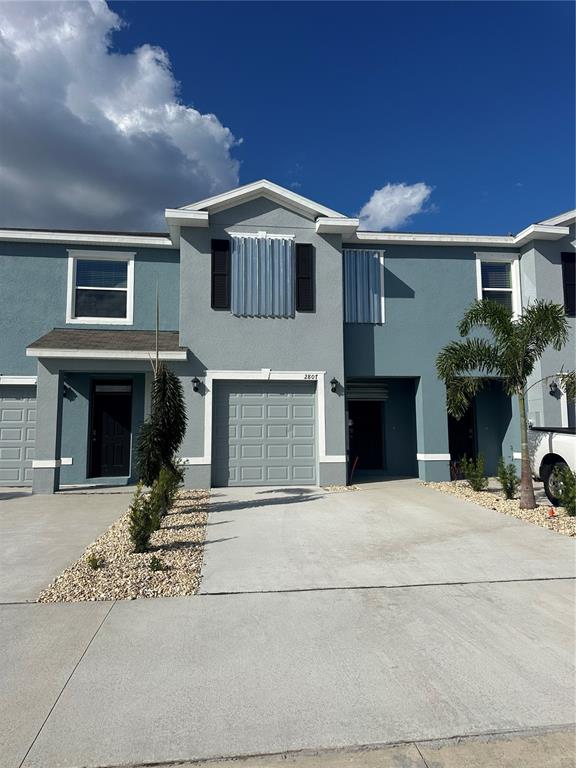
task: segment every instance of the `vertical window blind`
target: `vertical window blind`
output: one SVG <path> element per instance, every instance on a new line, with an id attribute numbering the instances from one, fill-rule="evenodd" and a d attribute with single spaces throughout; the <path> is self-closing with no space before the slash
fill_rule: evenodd
<path id="1" fill-rule="evenodd" d="M 294 242 L 292 238 L 276 237 L 259 237 L 239 235 L 232 235 L 231 240 L 231 310 L 234 315 L 241 316 L 270 317 L 294 317 Z"/>
<path id="2" fill-rule="evenodd" d="M 383 312 L 383 266 L 381 262 L 381 252 L 373 250 L 361 249 L 344 249 L 345 317 L 345 323 L 360 323 L 379 324 L 384 321 Z"/>

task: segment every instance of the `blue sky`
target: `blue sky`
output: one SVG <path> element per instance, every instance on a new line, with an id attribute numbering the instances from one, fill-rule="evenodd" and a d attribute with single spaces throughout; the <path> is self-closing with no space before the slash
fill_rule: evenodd
<path id="1" fill-rule="evenodd" d="M 4 32 L 5 80 L 0 82 L 0 97 L 6 107 L 0 115 L 0 194 L 6 202 L 0 212 L 2 226 L 75 226 L 164 229 L 163 207 L 178 206 L 263 176 L 349 215 L 362 213 L 365 228 L 502 234 L 574 207 L 574 4 L 566 2 L 317 2 L 98 2 L 91 4 L 74 2 L 0 3 Z"/>
<path id="2" fill-rule="evenodd" d="M 267 177 L 344 212 L 357 213 L 372 191 L 389 182 L 423 182 L 434 188 L 423 213 L 409 221 L 411 230 L 506 232 L 574 206 L 574 4 L 557 2 L 256 3 L 118 3 L 111 5 L 130 25 L 117 39 L 120 50 L 127 50 L 146 40 L 167 50 L 184 100 L 204 112 L 214 112 L 243 142 L 233 153 L 241 161 L 240 182 Z"/>

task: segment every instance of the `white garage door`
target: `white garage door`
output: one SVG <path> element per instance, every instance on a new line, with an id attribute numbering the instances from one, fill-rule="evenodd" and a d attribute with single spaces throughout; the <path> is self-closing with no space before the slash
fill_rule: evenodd
<path id="1" fill-rule="evenodd" d="M 279 485 L 316 484 L 316 442 L 315 382 L 237 382 L 216 382 L 213 406 L 213 484 L 217 486 L 240 485 Z"/>
<path id="2" fill-rule="evenodd" d="M 36 387 L 27 385 L 0 385 L 0 485 L 30 485 L 32 480 L 32 461 L 34 454 L 36 419 Z"/>

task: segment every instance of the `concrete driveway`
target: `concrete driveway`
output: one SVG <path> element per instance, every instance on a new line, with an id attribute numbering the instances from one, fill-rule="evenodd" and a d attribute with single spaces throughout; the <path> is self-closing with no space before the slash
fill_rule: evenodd
<path id="1" fill-rule="evenodd" d="M 485 733 L 488 741 L 502 733 L 522 731 L 529 746 L 545 730 L 574 723 L 574 541 L 408 482 L 396 482 L 341 494 L 260 489 L 215 491 L 209 522 L 203 594 L 196 597 L 67 605 L 0 605 L 1 674 L 7 694 L 0 709 L 1 768 L 61 768 L 130 765 L 407 742 L 423 742 Z M 557 748 L 542 740 L 546 768 L 569 768 L 570 733 Z M 453 752 L 437 750 L 429 764 L 436 767 L 462 765 Z M 408 768 L 415 753 L 396 750 L 390 766 Z M 498 760 L 470 765 L 505 765 Z"/>
<path id="2" fill-rule="evenodd" d="M 36 601 L 40 591 L 81 555 L 85 548 L 90 544 L 127 510 L 131 490 L 125 488 L 62 492 L 54 495 L 33 495 L 25 488 L 0 488 L 0 538 L 1 546 L 0 569 L 0 603 Z"/>

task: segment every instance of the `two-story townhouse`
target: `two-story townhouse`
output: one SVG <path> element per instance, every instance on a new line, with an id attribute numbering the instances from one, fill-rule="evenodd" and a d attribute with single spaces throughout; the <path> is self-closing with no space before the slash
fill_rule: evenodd
<path id="1" fill-rule="evenodd" d="M 52 492 L 63 485 L 134 483 L 136 437 L 150 406 L 151 362 L 158 342 L 159 356 L 181 377 L 186 399 L 189 426 L 181 450 L 188 486 L 344 484 L 354 470 L 433 479 L 449 479 L 451 458 L 482 452 L 493 472 L 499 455 L 518 455 L 516 407 L 496 380 L 479 394 L 468 415 L 458 423 L 447 417 L 444 387 L 435 375 L 435 357 L 443 345 L 455 336 L 457 322 L 474 298 L 489 295 L 517 312 L 530 296 L 550 296 L 568 302 L 574 273 L 574 213 L 530 227 L 517 236 L 433 235 L 361 232 L 357 221 L 265 180 L 165 213 L 169 234 L 0 230 L 0 303 L 4 328 L 0 348 L 0 484 L 32 484 L 35 492 Z M 556 369 L 573 367 L 573 347 L 550 362 Z M 524 287 L 529 279 L 539 287 L 537 294 Z M 155 334 L 157 303 L 160 317 L 159 334 Z"/>

